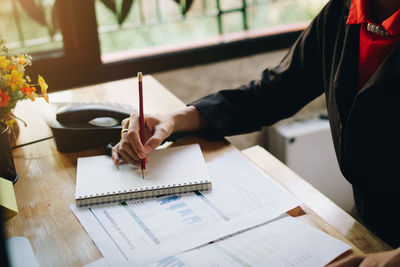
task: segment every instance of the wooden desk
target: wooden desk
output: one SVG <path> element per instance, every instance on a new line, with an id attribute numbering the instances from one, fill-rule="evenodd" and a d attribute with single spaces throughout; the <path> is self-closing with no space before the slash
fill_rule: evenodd
<path id="1" fill-rule="evenodd" d="M 92 149 L 73 153 L 59 153 L 56 148 L 54 140 L 52 139 L 14 149 L 13 153 L 19 180 L 14 186 L 19 210 L 19 214 L 5 223 L 7 237 L 18 236 L 26 236 L 30 241 L 40 266 L 81 266 L 103 257 L 73 214 L 69 207 L 74 201 L 76 166 L 78 157 L 105 153 L 103 148 Z M 247 156 L 295 195 L 306 202 L 301 208 L 306 212 L 300 218 L 338 238 L 347 242 L 353 246 L 353 253 L 381 251 L 390 249 L 389 247 L 315 189 L 260 147 L 253 147 L 243 152 Z M 50 102 L 110 102 L 128 104 L 137 107 L 137 100 L 136 79 L 132 78 L 103 84 L 59 92 L 50 94 Z M 21 126 L 21 133 L 18 143 L 22 144 L 35 140 L 51 136 L 51 132 L 41 115 L 40 111 L 46 104 L 40 101 L 31 102 L 27 101 L 17 105 L 16 114 L 28 122 L 27 128 Z M 147 113 L 165 112 L 182 108 L 184 104 L 150 76 L 144 76 L 144 108 Z M 212 142 L 194 137 L 177 140 L 177 145 L 197 142 L 201 145 L 206 161 L 210 161 L 236 148 L 224 140 Z"/>

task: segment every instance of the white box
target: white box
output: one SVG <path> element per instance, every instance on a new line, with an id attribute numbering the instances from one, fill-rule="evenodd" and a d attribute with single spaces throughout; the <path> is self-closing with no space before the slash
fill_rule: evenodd
<path id="1" fill-rule="evenodd" d="M 351 184 L 344 178 L 340 171 L 334 149 L 328 120 L 320 116 L 315 116 L 307 119 L 284 123 L 274 125 L 268 129 L 268 150 L 295 172 L 343 209 L 349 213 L 354 207 L 354 201 Z"/>

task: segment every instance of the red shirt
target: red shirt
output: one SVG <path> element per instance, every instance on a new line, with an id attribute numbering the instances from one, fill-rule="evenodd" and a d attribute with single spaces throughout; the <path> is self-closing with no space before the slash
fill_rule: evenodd
<path id="1" fill-rule="evenodd" d="M 379 67 L 392 50 L 398 43 L 400 35 L 400 9 L 393 14 L 381 23 L 374 22 L 369 14 L 370 6 L 370 0 L 352 0 L 348 18 L 346 24 L 361 24 L 360 31 L 360 36 L 358 80 L 358 89 L 360 90 Z M 367 29 L 367 27 L 370 28 L 371 24 L 375 27 L 380 26 L 382 30 L 386 31 L 387 33 L 382 32 L 379 34 Z"/>

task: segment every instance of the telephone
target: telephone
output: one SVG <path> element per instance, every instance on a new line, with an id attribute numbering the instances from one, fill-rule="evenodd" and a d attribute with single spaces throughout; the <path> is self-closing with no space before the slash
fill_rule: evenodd
<path id="1" fill-rule="evenodd" d="M 104 146 L 111 142 L 116 142 L 120 139 L 121 125 L 122 120 L 129 117 L 134 110 L 132 107 L 112 104 L 96 103 L 59 103 L 53 105 L 52 111 L 46 113 L 46 121 L 53 133 L 58 151 L 63 152 L 73 152 L 85 149 Z"/>

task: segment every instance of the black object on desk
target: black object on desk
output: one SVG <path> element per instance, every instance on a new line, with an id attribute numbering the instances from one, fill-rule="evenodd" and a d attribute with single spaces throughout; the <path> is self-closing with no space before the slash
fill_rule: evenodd
<path id="1" fill-rule="evenodd" d="M 63 152 L 72 152 L 97 147 L 102 147 L 111 142 L 117 142 L 120 138 L 120 133 L 122 128 L 121 124 L 122 120 L 130 116 L 134 109 L 129 110 L 118 106 L 105 104 L 84 104 L 76 103 L 63 105 L 56 110 L 53 114 L 48 114 L 46 120 L 53 133 L 58 151 Z"/>
<path id="2" fill-rule="evenodd" d="M 4 178 L 13 182 L 14 185 L 17 180 L 18 180 L 18 175 L 15 168 L 13 156 L 8 132 L 9 128 L 8 127 L 4 122 L 0 121 L 0 152 L 1 150 L 0 157 L 0 177 Z"/>

